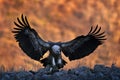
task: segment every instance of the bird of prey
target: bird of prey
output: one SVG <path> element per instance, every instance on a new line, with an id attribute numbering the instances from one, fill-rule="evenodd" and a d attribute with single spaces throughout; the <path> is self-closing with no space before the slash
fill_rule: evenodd
<path id="1" fill-rule="evenodd" d="M 61 53 L 62 51 L 64 55 L 69 58 L 70 61 L 73 60 L 79 59 L 89 55 L 90 54 L 100 45 L 102 44 L 104 40 L 106 40 L 105 36 L 105 32 L 100 32 L 101 29 L 102 28 L 97 25 L 93 30 L 93 27 L 91 27 L 91 28 L 87 35 L 84 35 L 78 36 L 74 39 L 70 41 L 66 42 L 54 42 L 48 41 L 48 42 L 43 40 L 33 28 L 32 29 L 27 19 L 27 17 L 22 14 L 21 17 L 21 19 L 17 18 L 18 23 L 14 22 L 14 23 L 16 26 L 12 32 L 14 33 L 14 36 L 20 47 L 24 52 L 25 53 L 31 58 L 35 60 L 40 61 L 45 67 L 50 66 L 50 71 L 52 71 L 55 69 L 53 68 L 60 70 L 58 69 L 63 68 L 66 63 L 66 61 L 62 59 Z M 46 56 L 48 57 L 42 59 L 43 55 L 48 51 L 49 51 L 49 56 Z"/>

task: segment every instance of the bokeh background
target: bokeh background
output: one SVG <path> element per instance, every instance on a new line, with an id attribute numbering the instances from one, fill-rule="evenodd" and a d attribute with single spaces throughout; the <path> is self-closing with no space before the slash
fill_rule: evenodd
<path id="1" fill-rule="evenodd" d="M 63 58 L 69 63 L 64 67 L 64 69 L 68 69 L 73 68 L 79 66 L 87 66 L 92 67 L 96 64 L 102 64 L 107 66 L 111 66 L 113 63 L 120 67 L 120 0 L 28 0 L 0 0 L 0 69 L 7 71 L 10 70 L 22 70 L 20 69 L 27 70 L 36 70 L 42 67 L 43 67 L 40 63 L 31 59 L 27 56 L 24 53 L 19 47 L 14 38 L 12 33 L 11 32 L 15 26 L 13 23 L 16 19 L 16 18 L 21 16 L 21 14 L 23 14 L 27 16 L 30 24 L 32 28 L 34 28 L 44 40 L 49 41 L 66 41 L 74 39 L 77 36 L 82 35 L 86 35 L 89 30 L 91 26 L 96 26 L 97 24 L 102 27 L 102 31 L 106 32 L 107 39 L 104 43 L 104 44 L 98 47 L 94 52 L 94 53 L 82 59 L 73 61 L 70 62 L 63 54 Z"/>

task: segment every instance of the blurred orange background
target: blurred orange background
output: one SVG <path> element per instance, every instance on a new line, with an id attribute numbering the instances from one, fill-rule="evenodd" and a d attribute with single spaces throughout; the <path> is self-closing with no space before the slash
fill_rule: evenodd
<path id="1" fill-rule="evenodd" d="M 109 66 L 113 63 L 115 63 L 119 68 L 120 66 L 120 37 L 120 4 L 119 6 L 120 0 L 28 0 L 9 0 L 11 1 L 5 0 L 0 0 L 0 67 L 5 70 L 19 70 L 23 69 L 28 70 L 36 70 L 42 67 L 43 67 L 40 63 L 31 59 L 27 56 L 24 53 L 20 48 L 16 42 L 12 33 L 11 32 L 14 26 L 13 22 L 16 21 L 16 18 L 21 16 L 21 14 L 23 14 L 27 16 L 30 24 L 32 28 L 34 28 L 44 40 L 49 41 L 66 41 L 74 39 L 77 36 L 82 35 L 86 35 L 92 25 L 94 26 L 98 25 L 102 27 L 102 31 L 106 31 L 107 40 L 106 40 L 104 44 L 100 46 L 90 55 L 82 59 L 73 61 L 70 62 L 64 55 L 63 57 L 68 63 L 64 68 L 64 69 L 68 69 L 76 67 L 85 65 L 86 66 L 92 67 L 96 64 L 103 64 L 107 66 Z"/>

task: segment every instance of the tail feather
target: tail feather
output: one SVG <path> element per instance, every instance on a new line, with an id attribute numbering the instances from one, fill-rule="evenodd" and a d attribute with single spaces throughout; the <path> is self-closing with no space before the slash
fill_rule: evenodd
<path id="1" fill-rule="evenodd" d="M 62 64 L 57 64 L 58 69 L 65 67 L 63 66 L 66 65 L 67 62 L 66 61 L 62 59 Z"/>
<path id="2" fill-rule="evenodd" d="M 51 65 L 52 66 L 51 60 L 47 57 L 39 61 L 43 64 L 44 68 L 45 67 L 48 65 Z M 64 64 L 65 66 L 67 62 L 66 61 L 62 59 L 62 65 L 61 66 L 57 65 L 57 66 L 59 69 L 64 67 Z"/>
<path id="3" fill-rule="evenodd" d="M 39 61 L 43 64 L 44 67 L 46 67 L 46 66 L 51 64 L 50 60 L 47 58 L 49 57 L 45 58 Z"/>

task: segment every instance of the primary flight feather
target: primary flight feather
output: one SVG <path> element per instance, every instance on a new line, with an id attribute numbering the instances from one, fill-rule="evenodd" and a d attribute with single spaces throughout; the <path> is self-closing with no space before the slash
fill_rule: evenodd
<path id="1" fill-rule="evenodd" d="M 63 52 L 65 56 L 66 56 L 70 59 L 68 60 L 74 60 L 82 58 L 92 53 L 98 46 L 102 44 L 104 40 L 106 40 L 105 36 L 105 32 L 100 32 L 101 29 L 102 28 L 97 25 L 95 28 L 95 30 L 92 26 L 91 28 L 87 35 L 85 35 L 79 36 L 72 40 L 67 42 L 50 42 L 44 41 L 30 25 L 27 19 L 27 17 L 22 15 L 21 17 L 21 21 L 18 17 L 17 20 L 19 22 L 14 22 L 14 23 L 16 26 L 12 32 L 14 33 L 15 38 L 18 43 L 20 47 L 27 55 L 33 59 L 42 62 L 44 67 L 50 66 L 51 69 L 51 66 L 53 71 L 55 69 L 53 68 L 59 69 L 63 67 L 66 63 L 66 61 L 62 59 L 61 52 Z M 40 60 L 47 51 L 51 52 L 50 53 L 49 56 L 41 60 Z"/>

